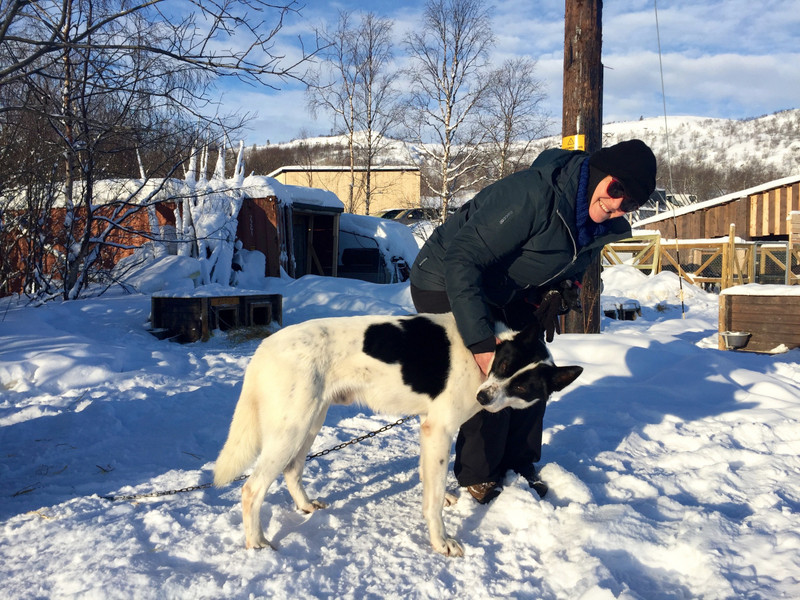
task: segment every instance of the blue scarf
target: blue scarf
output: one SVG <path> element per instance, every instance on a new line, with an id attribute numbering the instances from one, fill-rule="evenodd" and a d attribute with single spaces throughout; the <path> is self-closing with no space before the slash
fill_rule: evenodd
<path id="1" fill-rule="evenodd" d="M 592 242 L 594 238 L 608 233 L 609 229 L 605 223 L 595 223 L 589 216 L 589 199 L 588 188 L 589 180 L 590 162 L 587 158 L 582 165 L 580 171 L 580 175 L 576 199 L 575 211 L 576 217 L 576 227 L 578 235 L 578 246 L 582 247 Z"/>

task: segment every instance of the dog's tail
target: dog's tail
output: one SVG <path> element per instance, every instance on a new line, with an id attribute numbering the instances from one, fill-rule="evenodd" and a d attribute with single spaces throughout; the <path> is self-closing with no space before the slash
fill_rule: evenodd
<path id="1" fill-rule="evenodd" d="M 247 390 L 243 390 L 242 396 L 237 404 L 232 420 L 227 440 L 218 457 L 214 469 L 214 484 L 219 487 L 227 484 L 243 473 L 254 460 L 261 449 L 261 439 L 257 403 L 254 398 L 248 394 Z"/>

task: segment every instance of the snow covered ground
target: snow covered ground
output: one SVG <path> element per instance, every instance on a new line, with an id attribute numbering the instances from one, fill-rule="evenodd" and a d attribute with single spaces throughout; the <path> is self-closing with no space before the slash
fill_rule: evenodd
<path id="1" fill-rule="evenodd" d="M 182 345 L 157 340 L 146 332 L 149 296 L 115 295 L 31 308 L 0 301 L 0 580 L 5 598 L 521 598 L 566 599 L 791 598 L 800 592 L 800 349 L 770 356 L 717 350 L 718 297 L 688 287 L 682 318 L 676 278 L 668 272 L 649 279 L 623 265 L 603 274 L 607 295 L 640 300 L 643 317 L 629 323 L 604 319 L 602 335 L 561 335 L 550 345 L 557 363 L 584 365 L 583 375 L 548 405 L 542 473 L 552 492 L 542 501 L 514 474 L 507 476 L 505 492 L 487 507 L 464 495 L 444 514 L 449 531 L 466 546 L 463 559 L 444 558 L 430 550 L 421 511 L 416 419 L 359 444 L 308 462 L 306 476 L 309 492 L 330 502 L 330 508 L 307 516 L 295 510 L 281 479 L 268 494 L 264 517 L 278 552 L 244 550 L 238 484 L 136 501 L 108 501 L 100 496 L 170 490 L 210 482 L 214 461 L 226 435 L 244 368 L 258 341 L 236 341 L 219 332 L 210 342 Z M 306 277 L 297 281 L 265 279 L 264 290 L 284 294 L 284 325 L 327 315 L 413 312 L 407 284 L 380 286 L 352 280 Z M 355 407 L 333 407 L 313 450 L 321 450 L 393 422 L 397 416 L 375 416 Z"/>

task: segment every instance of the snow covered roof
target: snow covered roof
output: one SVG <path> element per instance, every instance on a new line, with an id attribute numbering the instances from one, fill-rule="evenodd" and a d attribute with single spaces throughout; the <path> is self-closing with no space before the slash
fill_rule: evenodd
<path id="1" fill-rule="evenodd" d="M 106 179 L 93 182 L 93 193 L 92 204 L 97 205 L 104 205 L 122 201 L 134 204 L 144 205 L 154 201 L 162 201 L 171 199 L 182 198 L 190 193 L 190 189 L 184 181 L 177 179 L 169 179 L 153 178 L 151 179 Z M 7 190 L 5 194 L 0 197 L 0 202 L 5 208 L 13 210 L 27 210 L 27 189 Z M 54 197 L 52 208 L 62 208 L 66 206 L 66 198 L 63 190 L 56 189 L 53 193 Z M 78 180 L 74 185 L 73 197 L 77 200 L 81 198 L 84 182 Z"/>
<path id="2" fill-rule="evenodd" d="M 221 180 L 213 179 L 201 182 L 188 182 L 177 178 L 165 179 L 154 178 L 146 180 L 138 179 L 114 179 L 98 180 L 93 183 L 93 203 L 98 206 L 121 201 L 144 205 L 156 201 L 169 201 L 202 194 L 234 194 L 241 193 L 250 198 L 276 197 L 281 203 L 323 208 L 337 212 L 344 211 L 344 205 L 334 193 L 326 190 L 283 184 L 271 177 L 257 176 L 249 176 L 240 181 L 235 178 Z M 0 199 L 7 208 L 21 210 L 27 206 L 24 190 L 16 194 L 8 194 Z M 65 203 L 63 195 L 59 194 L 53 207 L 64 207 Z M 75 186 L 80 191 L 80 182 Z"/>
<path id="3" fill-rule="evenodd" d="M 748 284 L 733 286 L 720 291 L 720 295 L 748 295 L 771 296 L 800 296 L 800 286 L 792 285 L 764 284 Z"/>
<path id="4" fill-rule="evenodd" d="M 722 196 L 664 212 L 652 217 L 633 222 L 632 227 L 638 227 L 645 225 L 662 221 L 677 216 L 688 214 L 695 211 L 727 203 L 779 187 L 800 182 L 800 174 L 779 179 L 763 184 Z"/>
<path id="5" fill-rule="evenodd" d="M 275 170 L 268 175 L 270 177 L 275 177 L 285 172 L 302 172 L 315 171 L 346 172 L 350 171 L 350 166 L 332 165 L 316 165 L 312 166 L 292 165 L 286 165 Z M 406 164 L 404 165 L 391 165 L 371 166 L 370 171 L 420 171 L 419 166 Z M 367 171 L 367 166 L 354 166 L 353 169 L 358 172 Z"/>
<path id="6" fill-rule="evenodd" d="M 242 184 L 241 189 L 246 196 L 252 198 L 276 197 L 281 203 L 329 209 L 335 212 L 344 212 L 344 203 L 331 191 L 315 188 L 283 184 L 270 176 L 250 176 L 245 178 Z"/>

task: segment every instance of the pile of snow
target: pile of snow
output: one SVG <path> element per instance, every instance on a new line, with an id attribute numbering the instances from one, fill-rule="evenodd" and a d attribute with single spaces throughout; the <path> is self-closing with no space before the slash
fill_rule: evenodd
<path id="1" fill-rule="evenodd" d="M 683 282 L 677 274 L 669 271 L 663 271 L 655 277 L 649 277 L 632 265 L 619 265 L 614 268 L 605 270 L 603 276 L 603 288 L 602 293 L 604 300 L 612 298 L 627 298 L 636 300 L 643 304 L 679 305 L 682 299 L 696 299 L 704 302 L 709 298 L 708 294 L 699 288 Z"/>
<path id="2" fill-rule="evenodd" d="M 422 247 L 438 225 L 438 222 L 427 220 L 421 220 L 408 226 L 416 239 L 418 246 L 421 250 Z"/>
<path id="3" fill-rule="evenodd" d="M 121 294 L 33 307 L 0 300 L 0 523 L 0 576 L 6 598 L 229 598 L 502 597 L 552 599 L 749 598 L 795 597 L 800 583 L 800 349 L 773 356 L 717 350 L 718 297 L 694 288 L 685 289 L 685 315 L 681 312 L 677 282 L 668 272 L 649 278 L 622 266 L 604 271 L 605 290 L 642 302 L 642 317 L 633 322 L 604 319 L 602 335 L 560 334 L 550 346 L 557 364 L 580 364 L 586 369 L 576 383 L 554 397 L 547 408 L 541 473 L 552 490 L 542 501 L 515 474 L 506 476 L 504 493 L 485 507 L 465 495 L 444 512 L 448 530 L 465 545 L 465 557 L 453 560 L 432 552 L 421 512 L 417 420 L 307 463 L 305 480 L 310 493 L 330 502 L 330 508 L 307 515 L 295 511 L 282 479 L 269 491 L 263 517 L 278 551 L 245 551 L 241 525 L 240 484 L 133 501 L 108 501 L 101 496 L 173 490 L 211 481 L 214 461 L 225 438 L 246 365 L 258 341 L 235 343 L 219 332 L 208 342 L 180 346 L 146 334 L 150 296 Z M 263 290 L 284 295 L 284 326 L 320 316 L 413 313 L 408 284 L 376 285 L 361 281 L 307 276 L 298 280 L 262 278 Z M 375 416 L 355 406 L 334 406 L 312 450 L 317 452 L 393 422 L 397 416 Z M 175 279 L 187 279 L 183 264 L 175 262 Z M 459 492 L 451 473 L 447 488 Z"/>
<path id="4" fill-rule="evenodd" d="M 126 285 L 130 288 L 142 294 L 151 294 L 162 291 L 189 294 L 198 286 L 202 284 L 202 263 L 197 259 L 186 256 L 171 255 L 155 257 L 151 250 L 151 246 L 146 245 L 131 256 L 123 258 L 115 267 L 115 272 L 118 277 L 123 277 Z"/>

